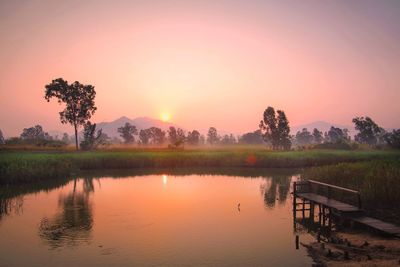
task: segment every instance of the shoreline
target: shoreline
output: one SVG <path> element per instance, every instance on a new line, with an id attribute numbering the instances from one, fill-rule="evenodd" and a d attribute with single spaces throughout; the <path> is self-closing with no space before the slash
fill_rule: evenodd
<path id="1" fill-rule="evenodd" d="M 308 244 L 301 243 L 307 250 L 310 257 L 314 260 L 315 264 L 314 266 L 326 266 L 330 267 L 343 266 L 396 266 L 400 265 L 400 238 L 392 237 L 387 237 L 377 234 L 371 233 L 360 229 L 356 230 L 347 229 L 333 232 L 332 233 L 331 237 L 320 242 L 314 241 Z"/>

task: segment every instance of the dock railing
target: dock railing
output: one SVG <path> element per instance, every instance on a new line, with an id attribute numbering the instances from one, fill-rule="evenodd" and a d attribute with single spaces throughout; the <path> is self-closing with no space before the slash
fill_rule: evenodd
<path id="1" fill-rule="evenodd" d="M 362 204 L 360 192 L 356 190 L 351 189 L 330 184 L 325 183 L 313 180 L 307 180 L 305 181 L 300 181 L 294 182 L 293 189 L 294 194 L 307 193 L 313 193 L 324 196 L 328 198 L 334 199 L 340 201 L 355 205 L 360 209 L 362 208 Z"/>

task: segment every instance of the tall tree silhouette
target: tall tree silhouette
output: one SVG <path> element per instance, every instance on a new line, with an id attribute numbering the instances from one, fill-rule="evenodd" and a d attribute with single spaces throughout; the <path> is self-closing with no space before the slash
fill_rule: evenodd
<path id="1" fill-rule="evenodd" d="M 192 130 L 194 131 L 189 131 L 187 135 L 187 140 L 189 144 L 194 145 L 199 145 L 200 141 L 200 133 L 196 130 Z"/>
<path id="2" fill-rule="evenodd" d="M 284 112 L 280 110 L 275 111 L 274 107 L 269 107 L 264 111 L 263 118 L 260 122 L 259 126 L 262 133 L 263 138 L 265 142 L 271 145 L 272 149 L 276 150 L 279 149 L 289 150 L 291 146 L 291 142 L 289 132 L 290 134 L 290 129 L 288 120 Z"/>
<path id="3" fill-rule="evenodd" d="M 218 135 L 217 129 L 214 127 L 210 127 L 208 132 L 207 135 L 207 142 L 212 145 L 218 143 L 220 139 L 220 137 Z"/>
<path id="4" fill-rule="evenodd" d="M 0 145 L 5 143 L 5 140 L 2 132 L 0 129 Z"/>
<path id="5" fill-rule="evenodd" d="M 355 117 L 352 121 L 355 125 L 355 129 L 359 131 L 359 132 L 355 137 L 355 141 L 371 145 L 375 145 L 377 142 L 380 135 L 383 134 L 384 130 L 380 127 L 369 117 Z"/>
<path id="6" fill-rule="evenodd" d="M 94 99 L 95 99 L 96 93 L 93 85 L 84 85 L 77 81 L 71 84 L 61 78 L 57 78 L 45 86 L 45 99 L 49 102 L 51 98 L 56 97 L 59 103 L 65 103 L 65 109 L 60 112 L 59 111 L 61 123 L 66 124 L 68 123 L 74 126 L 76 149 L 79 150 L 78 139 L 78 128 L 89 120 L 96 110 Z"/>

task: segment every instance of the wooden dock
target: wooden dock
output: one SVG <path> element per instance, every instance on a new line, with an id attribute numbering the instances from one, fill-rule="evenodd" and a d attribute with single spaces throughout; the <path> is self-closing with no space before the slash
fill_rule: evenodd
<path id="1" fill-rule="evenodd" d="M 309 210 L 309 219 L 314 219 L 315 206 L 317 206 L 319 210 L 318 217 L 322 227 L 326 226 L 331 229 L 334 218 L 341 225 L 347 222 L 360 224 L 385 234 L 400 237 L 400 227 L 377 219 L 365 216 L 365 212 L 362 208 L 361 197 L 358 191 L 346 188 L 311 180 L 308 181 L 293 182 L 293 211 L 295 220 L 296 222 L 296 212 L 301 211 L 304 219 L 305 217 L 305 212 Z M 300 202 L 296 201 L 300 198 Z M 300 209 L 296 208 L 300 205 Z"/>

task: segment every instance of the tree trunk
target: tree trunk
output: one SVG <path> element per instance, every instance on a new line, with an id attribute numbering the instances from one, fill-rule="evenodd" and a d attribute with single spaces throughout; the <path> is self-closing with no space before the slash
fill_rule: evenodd
<path id="1" fill-rule="evenodd" d="M 77 126 L 78 125 L 74 124 L 75 134 L 76 148 L 76 150 L 79 150 L 78 141 L 78 137 Z"/>

